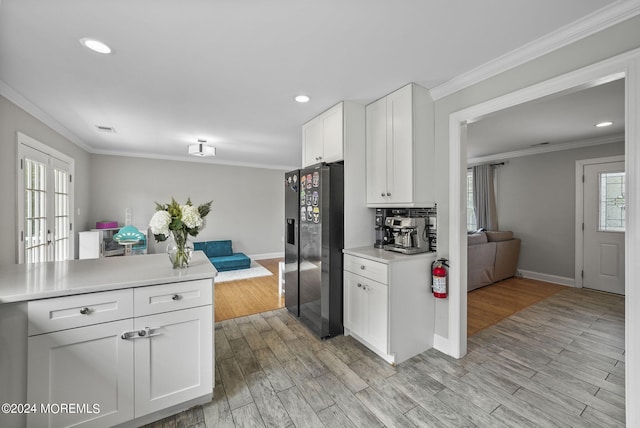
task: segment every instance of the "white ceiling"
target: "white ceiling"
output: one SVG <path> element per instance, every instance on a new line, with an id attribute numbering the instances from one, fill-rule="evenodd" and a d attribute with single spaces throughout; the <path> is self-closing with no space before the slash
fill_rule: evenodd
<path id="1" fill-rule="evenodd" d="M 620 137 L 624 135 L 625 124 L 624 91 L 625 82 L 623 78 L 605 84 L 559 96 L 552 96 L 522 104 L 496 113 L 468 126 L 468 145 L 467 150 L 468 158 L 494 157 L 499 158 L 498 154 L 527 151 L 536 152 L 544 145 L 544 150 L 552 150 L 563 146 L 572 147 L 576 144 L 589 144 L 599 142 L 610 142 L 621 141 Z M 602 129 L 594 125 L 604 121 L 614 121 L 613 125 Z"/>
<path id="2" fill-rule="evenodd" d="M 300 125 L 342 99 L 366 104 L 411 81 L 431 89 L 452 79 L 586 17 L 594 17 L 625 1 L 601 0 L 447 0 L 321 0 L 184 0 L 0 0 L 0 87 L 7 98 L 18 99 L 62 130 L 65 136 L 93 152 L 188 160 L 197 160 L 187 155 L 187 147 L 201 137 L 217 148 L 217 157 L 204 161 L 288 168 L 300 165 Z M 108 57 L 90 52 L 78 42 L 83 36 L 101 39 L 116 51 Z M 301 92 L 313 97 L 309 104 L 296 104 L 292 97 Z M 100 132 L 95 125 L 114 127 L 116 134 Z M 536 134 L 531 141 L 550 140 L 551 136 Z"/>

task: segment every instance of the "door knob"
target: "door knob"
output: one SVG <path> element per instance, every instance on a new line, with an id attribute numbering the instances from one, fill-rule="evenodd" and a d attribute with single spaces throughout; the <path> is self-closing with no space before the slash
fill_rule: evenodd
<path id="1" fill-rule="evenodd" d="M 80 314 L 85 315 L 89 314 L 91 312 L 89 308 L 87 307 L 85 307 L 80 310 Z"/>

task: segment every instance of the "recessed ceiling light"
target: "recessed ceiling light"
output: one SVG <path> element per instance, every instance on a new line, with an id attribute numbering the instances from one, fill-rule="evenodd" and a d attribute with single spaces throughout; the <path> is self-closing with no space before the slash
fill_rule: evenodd
<path id="1" fill-rule="evenodd" d="M 81 38 L 80 41 L 82 45 L 95 52 L 102 54 L 108 54 L 112 53 L 112 49 L 104 43 L 98 40 L 87 38 Z"/>
<path id="2" fill-rule="evenodd" d="M 601 127 L 607 127 L 613 125 L 614 122 L 612 121 L 602 121 L 604 122 L 597 123 L 595 126 L 600 128 Z"/>
<path id="3" fill-rule="evenodd" d="M 310 97 L 306 95 L 301 94 L 296 96 L 295 95 L 294 100 L 297 102 L 302 103 L 306 103 L 310 101 Z"/>

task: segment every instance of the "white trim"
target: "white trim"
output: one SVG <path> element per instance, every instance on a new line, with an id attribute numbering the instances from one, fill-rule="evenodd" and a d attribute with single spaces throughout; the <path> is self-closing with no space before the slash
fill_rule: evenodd
<path id="1" fill-rule="evenodd" d="M 531 271 L 526 270 L 518 269 L 518 273 L 519 272 L 523 278 L 533 279 L 546 282 L 563 285 L 571 287 L 576 287 L 575 280 L 572 278 L 542 273 Z"/>
<path id="2" fill-rule="evenodd" d="M 202 163 L 244 167 L 286 171 L 288 171 L 300 168 L 300 165 L 278 165 L 255 163 L 247 162 L 222 160 L 214 157 L 178 156 L 147 153 L 125 152 L 100 150 L 92 149 L 90 152 L 97 155 L 103 155 L 150 159 L 176 161 Z"/>
<path id="3" fill-rule="evenodd" d="M 624 133 L 603 137 L 599 137 L 577 141 L 552 145 L 548 145 L 532 148 L 479 157 L 471 158 L 468 159 L 468 166 L 498 161 L 520 157 L 558 151 L 568 150 L 587 147 L 613 143 L 624 142 Z"/>
<path id="4" fill-rule="evenodd" d="M 17 182 L 16 191 L 16 241 L 17 263 L 24 263 L 24 253 L 23 242 L 20 238 L 24 228 L 24 208 L 22 198 L 22 193 L 24 189 L 24 175 L 21 169 L 21 162 L 26 150 L 32 149 L 48 158 L 56 159 L 67 165 L 71 180 L 69 187 L 69 210 L 70 214 L 69 219 L 71 223 L 72 227 L 69 240 L 69 259 L 75 259 L 75 246 L 77 225 L 75 215 L 75 181 L 73 181 L 75 176 L 75 159 L 57 150 L 46 145 L 23 133 L 18 131 L 16 134 L 16 162 Z"/>
<path id="5" fill-rule="evenodd" d="M 253 260 L 274 259 L 279 258 L 283 258 L 284 256 L 284 252 L 275 252 L 271 253 L 265 253 L 250 255 L 247 256 Z"/>
<path id="6" fill-rule="evenodd" d="M 32 116 L 34 117 L 70 141 L 86 151 L 91 152 L 91 148 L 73 133 L 65 127 L 59 122 L 41 109 L 28 99 L 8 85 L 4 81 L 0 80 L 0 94 Z"/>
<path id="7" fill-rule="evenodd" d="M 449 317 L 449 338 L 451 349 L 450 355 L 458 358 L 458 351 L 465 349 L 467 336 L 460 333 L 466 330 L 466 306 L 462 308 L 462 291 L 466 291 L 463 262 L 466 258 L 466 244 L 459 238 L 464 227 L 460 220 L 461 210 L 466 204 L 459 195 L 466 193 L 459 178 L 466 167 L 466 143 L 459 130 L 468 123 L 500 110 L 549 95 L 574 90 L 579 87 L 590 87 L 625 77 L 625 157 L 627 180 L 627 232 L 625 236 L 625 347 L 626 367 L 625 378 L 626 426 L 640 426 L 640 409 L 634 404 L 640 400 L 640 336 L 634 334 L 640 324 L 640 290 L 630 285 L 640 281 L 640 266 L 637 262 L 640 256 L 640 48 L 625 53 L 514 92 L 450 114 L 449 119 L 449 194 L 455 196 L 450 198 L 449 228 L 451 268 L 449 272 L 450 284 Z M 459 316 L 457 320 L 452 319 L 455 313 Z"/>
<path id="8" fill-rule="evenodd" d="M 433 348 L 445 354 L 450 355 L 451 355 L 449 340 L 437 334 L 434 334 L 434 339 Z"/>
<path id="9" fill-rule="evenodd" d="M 583 284 L 582 272 L 584 268 L 584 239 L 582 225 L 584 218 L 584 184 L 583 180 L 584 170 L 584 166 L 596 164 L 625 161 L 625 155 L 619 155 L 617 156 L 580 160 L 576 160 L 575 173 L 576 192 L 575 197 L 576 202 L 575 207 L 575 281 L 576 287 L 582 288 Z"/>
<path id="10" fill-rule="evenodd" d="M 537 58 L 601 31 L 628 19 L 640 14 L 640 0 L 622 0 L 597 10 L 576 21 L 490 61 L 475 68 L 459 75 L 450 80 L 431 89 L 430 92 L 433 99 L 437 100 Z"/>

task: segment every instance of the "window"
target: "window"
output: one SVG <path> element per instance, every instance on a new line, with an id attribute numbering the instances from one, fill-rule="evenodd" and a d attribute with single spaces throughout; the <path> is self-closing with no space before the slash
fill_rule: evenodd
<path id="1" fill-rule="evenodd" d="M 473 192 L 473 174 L 472 170 L 468 170 L 467 173 L 467 231 L 473 231 L 477 230 L 477 222 L 474 209 Z"/>
<path id="2" fill-rule="evenodd" d="M 18 263 L 32 263 L 50 261 L 60 261 L 73 258 L 72 220 L 73 188 L 72 182 L 73 159 L 50 148 L 23 134 L 18 133 L 18 150 L 20 174 L 18 180 Z"/>
<path id="3" fill-rule="evenodd" d="M 625 215 L 626 207 L 624 194 L 625 184 L 625 172 L 609 172 L 599 174 L 599 230 L 606 232 L 625 232 Z"/>

